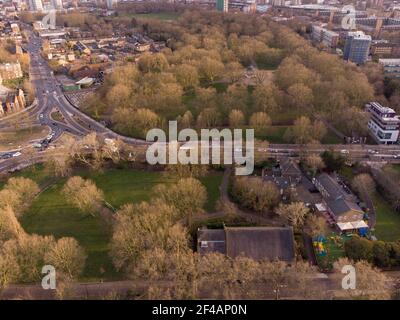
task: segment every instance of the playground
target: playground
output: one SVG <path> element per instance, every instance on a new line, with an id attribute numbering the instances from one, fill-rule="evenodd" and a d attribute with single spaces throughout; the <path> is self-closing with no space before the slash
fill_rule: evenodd
<path id="1" fill-rule="evenodd" d="M 344 242 L 352 237 L 348 235 L 338 235 L 333 233 L 326 236 L 319 235 L 313 238 L 313 247 L 317 262 L 318 265 L 321 271 L 331 271 L 333 267 L 334 262 L 340 258 L 345 256 L 344 249 Z"/>

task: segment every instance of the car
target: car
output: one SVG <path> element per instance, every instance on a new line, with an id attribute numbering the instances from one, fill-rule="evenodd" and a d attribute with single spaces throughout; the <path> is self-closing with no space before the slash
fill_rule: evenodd
<path id="1" fill-rule="evenodd" d="M 2 155 L 0 157 L 2 159 L 8 159 L 12 157 L 12 154 L 8 153 L 6 153 Z"/>
<path id="2" fill-rule="evenodd" d="M 396 159 L 400 159 L 400 154 L 396 155 L 393 155 L 393 158 Z"/>
<path id="3" fill-rule="evenodd" d="M 344 154 L 349 154 L 349 151 L 345 149 L 343 149 L 339 151 L 341 152 L 339 153 Z"/>
<path id="4" fill-rule="evenodd" d="M 35 148 L 41 148 L 42 146 L 42 144 L 40 143 L 34 143 L 33 146 Z"/>
<path id="5" fill-rule="evenodd" d="M 43 116 L 45 115 L 41 114 L 39 116 L 40 119 L 43 119 Z"/>
<path id="6" fill-rule="evenodd" d="M 370 149 L 368 149 L 368 153 L 370 154 L 374 154 L 379 153 L 377 151 Z"/>
<path id="7" fill-rule="evenodd" d="M 18 152 L 13 153 L 12 156 L 13 157 L 18 157 L 22 155 L 22 153 L 18 151 Z"/>

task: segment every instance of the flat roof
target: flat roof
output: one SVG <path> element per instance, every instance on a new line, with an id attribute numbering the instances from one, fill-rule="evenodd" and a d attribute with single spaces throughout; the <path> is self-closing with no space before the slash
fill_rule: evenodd
<path id="1" fill-rule="evenodd" d="M 383 65 L 400 65 L 400 59 L 379 59 L 379 63 Z"/>
<path id="2" fill-rule="evenodd" d="M 367 104 L 370 105 L 376 108 L 379 112 L 384 113 L 395 113 L 397 112 L 393 109 L 389 107 L 385 107 L 380 104 L 381 103 L 375 102 L 371 102 Z"/>

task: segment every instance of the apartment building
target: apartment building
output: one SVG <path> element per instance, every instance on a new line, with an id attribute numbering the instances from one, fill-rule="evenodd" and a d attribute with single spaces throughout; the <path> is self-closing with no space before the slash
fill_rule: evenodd
<path id="1" fill-rule="evenodd" d="M 338 45 L 339 38 L 339 34 L 335 32 L 322 27 L 321 26 L 313 25 L 312 28 L 312 39 L 317 42 L 319 42 L 325 45 L 326 46 L 334 48 Z"/>
<path id="2" fill-rule="evenodd" d="M 367 61 L 370 49 L 371 42 L 372 40 L 370 35 L 366 35 L 363 31 L 358 31 L 354 32 L 349 32 L 346 38 L 343 59 L 351 61 L 357 64 L 363 64 Z"/>
<path id="3" fill-rule="evenodd" d="M 377 102 L 371 102 L 366 105 L 366 111 L 370 113 L 370 119 L 368 123 L 368 127 L 371 135 L 379 144 L 396 144 L 399 138 L 400 119 L 394 110 L 388 107 L 384 107 Z"/>
<path id="4" fill-rule="evenodd" d="M 379 64 L 383 65 L 384 71 L 384 76 L 388 78 L 400 78 L 400 59 L 379 59 Z"/>

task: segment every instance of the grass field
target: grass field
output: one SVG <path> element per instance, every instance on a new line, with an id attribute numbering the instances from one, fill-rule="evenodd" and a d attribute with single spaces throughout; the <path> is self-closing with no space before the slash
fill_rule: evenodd
<path id="1" fill-rule="evenodd" d="M 325 136 L 322 140 L 321 143 L 324 144 L 339 144 L 343 142 L 342 140 L 335 135 L 332 131 L 328 130 L 327 134 Z"/>
<path id="2" fill-rule="evenodd" d="M 271 126 L 265 130 L 265 132 L 260 133 L 256 133 L 256 138 L 264 140 L 266 140 L 271 143 L 288 143 L 283 139 L 286 129 L 287 131 L 288 126 Z"/>
<path id="3" fill-rule="evenodd" d="M 45 235 L 53 235 L 57 238 L 68 236 L 76 238 L 84 248 L 88 256 L 82 279 L 86 281 L 104 279 L 119 279 L 120 275 L 114 270 L 108 254 L 108 247 L 111 235 L 111 228 L 98 217 L 93 217 L 78 210 L 67 203 L 62 194 L 62 187 L 67 179 L 59 179 L 53 182 L 38 196 L 29 210 L 21 219 L 21 223 L 27 232 Z M 130 169 L 112 169 L 101 173 L 90 172 L 85 170 L 79 170 L 75 173 L 83 177 L 92 179 L 100 189 L 104 191 L 106 201 L 110 203 L 113 207 L 118 208 L 126 203 L 136 203 L 150 199 L 152 187 L 160 183 L 171 183 L 175 180 L 160 172 L 142 171 Z M 222 172 L 212 172 L 200 179 L 207 189 L 208 195 L 208 202 L 204 208 L 208 211 L 213 211 L 219 196 L 219 187 L 222 177 Z M 37 168 L 23 171 L 17 175 L 31 178 L 42 186 L 47 184 L 51 181 L 41 166 Z"/>
<path id="4" fill-rule="evenodd" d="M 376 193 L 373 198 L 373 202 L 375 207 L 377 216 L 376 217 L 375 235 L 379 240 L 390 241 L 395 241 L 400 239 L 400 214 L 396 213 L 392 208 L 388 202 L 380 195 Z"/>

